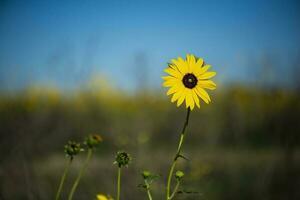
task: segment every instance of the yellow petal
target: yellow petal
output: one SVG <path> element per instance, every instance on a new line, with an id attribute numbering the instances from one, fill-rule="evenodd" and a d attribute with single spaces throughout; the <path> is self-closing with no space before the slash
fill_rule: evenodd
<path id="1" fill-rule="evenodd" d="M 173 69 L 178 70 L 182 75 L 182 73 L 177 66 L 179 65 L 179 62 L 175 59 L 173 59 L 171 60 L 172 64 L 171 65 Z"/>
<path id="2" fill-rule="evenodd" d="M 175 77 L 171 76 L 162 76 L 161 78 L 166 81 L 169 80 L 177 79 Z"/>
<path id="3" fill-rule="evenodd" d="M 197 94 L 205 103 L 209 104 L 210 100 L 211 101 L 209 96 L 207 92 L 203 89 L 201 87 L 197 86 L 195 91 Z"/>
<path id="4" fill-rule="evenodd" d="M 190 55 L 188 54 L 187 53 L 186 58 L 187 63 L 190 63 Z"/>
<path id="5" fill-rule="evenodd" d="M 170 87 L 175 86 L 181 84 L 181 81 L 175 79 L 173 80 L 168 80 L 163 83 L 163 86 L 166 87 Z"/>
<path id="6" fill-rule="evenodd" d="M 198 84 L 200 87 L 212 90 L 216 89 L 216 85 L 213 81 L 209 80 L 200 80 L 199 79 Z"/>
<path id="7" fill-rule="evenodd" d="M 182 89 L 178 91 L 179 92 L 174 93 L 171 99 L 171 101 L 172 103 L 179 99 L 181 96 L 184 90 Z"/>
<path id="8" fill-rule="evenodd" d="M 194 100 L 196 105 L 197 105 L 198 108 L 200 108 L 200 104 L 199 99 L 195 91 L 196 90 L 192 90 L 193 93 L 192 94 Z"/>
<path id="9" fill-rule="evenodd" d="M 194 55 L 190 55 L 190 63 L 195 64 L 196 64 L 196 59 Z"/>
<path id="10" fill-rule="evenodd" d="M 201 58 L 198 58 L 197 63 L 196 61 L 196 66 L 200 68 L 201 68 L 204 62 L 205 61 Z"/>
<path id="11" fill-rule="evenodd" d="M 202 72 L 203 73 L 205 73 L 210 67 L 211 69 L 211 65 L 205 65 L 201 68 Z"/>
<path id="12" fill-rule="evenodd" d="M 200 68 L 195 68 L 194 72 L 197 77 L 201 75 L 207 71 L 211 66 L 212 65 L 206 65 L 204 66 L 199 69 Z"/>
<path id="13" fill-rule="evenodd" d="M 178 71 L 173 69 L 174 68 L 169 67 L 164 70 L 164 71 L 170 75 L 176 78 L 181 79 L 182 78 L 182 74 Z"/>
<path id="14" fill-rule="evenodd" d="M 173 87 L 175 86 L 171 87 L 167 92 L 168 97 L 169 95 L 174 93 L 178 91 L 177 88 L 178 87 Z"/>
<path id="15" fill-rule="evenodd" d="M 178 71 L 182 76 L 183 72 L 180 71 L 180 68 L 178 68 L 177 64 L 178 66 L 178 61 L 176 59 L 172 59 L 171 62 L 173 63 L 168 65 L 171 66 L 174 70 Z"/>
<path id="16" fill-rule="evenodd" d="M 203 74 L 199 76 L 198 75 L 198 79 L 208 79 L 214 77 L 216 74 L 216 72 L 207 72 Z"/>
<path id="17" fill-rule="evenodd" d="M 178 58 L 178 64 L 176 65 L 182 74 L 185 75 L 187 72 L 188 74 L 188 64 L 183 58 L 179 57 Z"/>
<path id="18" fill-rule="evenodd" d="M 187 109 L 189 106 L 192 111 L 194 107 L 194 101 L 192 95 L 192 90 L 188 89 L 187 93 L 186 94 L 186 107 Z"/>
<path id="19" fill-rule="evenodd" d="M 180 91 L 180 87 L 174 86 L 172 87 L 168 90 L 166 94 L 169 95 Z"/>
<path id="20" fill-rule="evenodd" d="M 177 107 L 178 107 L 182 104 L 186 97 L 186 93 L 187 89 L 185 87 L 182 92 L 180 97 L 177 102 Z"/>
<path id="21" fill-rule="evenodd" d="M 193 55 L 187 54 L 186 57 L 186 61 L 188 72 L 191 73 L 193 68 L 193 62 L 194 64 L 193 59 L 195 60 L 195 57 Z"/>
<path id="22" fill-rule="evenodd" d="M 167 65 L 171 68 L 175 70 L 177 70 L 177 68 L 175 64 L 170 63 Z"/>
<path id="23" fill-rule="evenodd" d="M 171 101 L 172 103 L 176 101 L 176 99 L 177 101 L 180 96 L 180 93 L 178 92 L 176 93 L 174 93 L 171 99 Z"/>
<path id="24" fill-rule="evenodd" d="M 174 59 L 172 59 L 171 61 L 176 67 L 179 63 L 178 60 Z"/>
<path id="25" fill-rule="evenodd" d="M 196 60 L 194 56 L 195 55 L 190 55 L 190 62 L 188 63 L 189 67 L 189 72 L 192 73 L 193 73 L 193 71 L 196 65 Z"/>

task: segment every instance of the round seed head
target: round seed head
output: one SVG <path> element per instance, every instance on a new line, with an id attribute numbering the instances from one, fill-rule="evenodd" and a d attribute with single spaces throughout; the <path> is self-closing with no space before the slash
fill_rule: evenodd
<path id="1" fill-rule="evenodd" d="M 64 151 L 67 157 L 70 157 L 72 160 L 76 154 L 77 155 L 80 152 L 84 150 L 81 147 L 80 143 L 78 143 L 74 141 L 68 141 L 68 142 L 64 147 Z"/>
<path id="2" fill-rule="evenodd" d="M 115 158 L 115 162 L 113 163 L 118 164 L 118 167 L 120 167 L 126 166 L 130 163 L 131 159 L 130 155 L 127 153 L 123 151 L 119 151 L 118 153 L 117 151 L 117 154 Z"/>

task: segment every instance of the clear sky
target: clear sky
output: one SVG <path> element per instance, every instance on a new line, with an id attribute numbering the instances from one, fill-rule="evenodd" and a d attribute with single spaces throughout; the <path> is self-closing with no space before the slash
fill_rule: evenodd
<path id="1" fill-rule="evenodd" d="M 283 80 L 288 80 L 291 74 L 287 74 L 299 59 L 300 53 L 300 4 L 296 1 L 283 0 L 279 1 L 254 0 L 244 1 L 175 1 L 140 1 L 136 0 L 128 1 L 99 0 L 45 1 L 0 0 L 0 87 L 6 89 L 22 88 L 32 84 L 52 85 L 64 88 L 76 88 L 88 81 L 92 75 L 102 74 L 112 85 L 126 89 L 136 88 L 140 83 L 157 89 L 162 82 L 160 78 L 167 63 L 171 58 L 191 53 L 203 58 L 212 65 L 214 70 L 218 72 L 217 82 L 247 81 L 263 78 L 260 74 L 264 59 L 276 66 Z"/>

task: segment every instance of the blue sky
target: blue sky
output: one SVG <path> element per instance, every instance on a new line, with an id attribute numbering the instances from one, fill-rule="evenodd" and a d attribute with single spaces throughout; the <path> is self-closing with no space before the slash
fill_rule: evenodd
<path id="1" fill-rule="evenodd" d="M 225 82 L 241 81 L 246 83 L 264 78 L 264 75 L 259 75 L 262 70 L 263 59 L 270 60 L 282 77 L 278 82 L 290 79 L 292 68 L 299 59 L 300 53 L 300 5 L 295 1 L 197 1 L 101 1 L 7 1 L 0 2 L 0 89 L 17 89 L 26 87 L 30 85 L 50 85 L 68 89 L 78 88 L 89 80 L 93 75 L 102 74 L 114 86 L 126 89 L 137 88 L 141 82 L 149 87 L 156 88 L 160 87 L 163 70 L 170 59 L 179 56 L 183 56 L 187 53 L 192 53 L 204 58 L 218 73 L 217 82 Z"/>

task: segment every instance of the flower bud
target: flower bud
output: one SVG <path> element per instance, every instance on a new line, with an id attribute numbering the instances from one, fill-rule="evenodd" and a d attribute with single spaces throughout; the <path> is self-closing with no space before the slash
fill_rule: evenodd
<path id="1" fill-rule="evenodd" d="M 94 135 L 90 135 L 86 138 L 85 143 L 85 145 L 89 146 L 87 147 L 91 149 L 92 149 L 97 147 L 103 140 L 101 136 L 97 134 L 92 134 Z"/>
<path id="2" fill-rule="evenodd" d="M 146 179 L 150 177 L 151 176 L 151 172 L 147 170 L 146 170 L 144 171 L 143 171 L 142 175 L 144 179 Z"/>
<path id="3" fill-rule="evenodd" d="M 118 153 L 117 151 L 117 154 L 115 158 L 115 162 L 113 163 L 118 164 L 118 168 L 119 167 L 127 166 L 131 160 L 131 158 L 129 154 L 123 151 L 119 151 Z"/>
<path id="4" fill-rule="evenodd" d="M 79 152 L 83 151 L 83 150 L 80 145 L 80 143 L 77 143 L 73 141 L 68 141 L 68 142 L 64 147 L 64 151 L 67 157 L 70 157 L 72 160 L 76 154 L 77 155 Z"/>
<path id="5" fill-rule="evenodd" d="M 185 175 L 184 172 L 183 172 L 179 170 L 177 172 L 176 170 L 175 177 L 177 180 L 181 180 L 181 178 Z"/>

